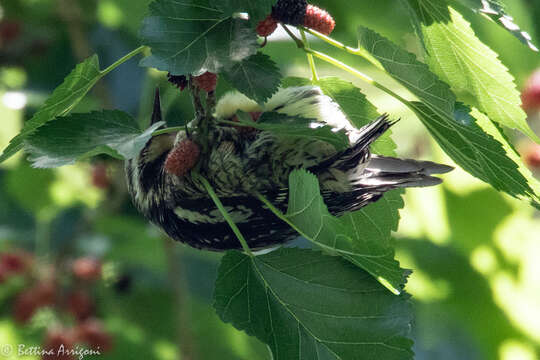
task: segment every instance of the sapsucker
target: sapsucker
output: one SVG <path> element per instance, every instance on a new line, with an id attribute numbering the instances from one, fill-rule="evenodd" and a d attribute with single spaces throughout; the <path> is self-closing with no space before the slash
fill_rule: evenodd
<path id="1" fill-rule="evenodd" d="M 220 126 L 216 121 L 208 133 L 208 148 L 198 156 L 198 172 L 208 180 L 252 249 L 260 249 L 294 239 L 298 234 L 261 204 L 254 192 L 262 194 L 281 210 L 286 212 L 288 197 L 288 176 L 295 169 L 304 168 L 318 176 L 323 198 L 331 213 L 337 216 L 356 210 L 379 199 L 386 191 L 397 188 L 440 184 L 441 180 L 430 175 L 451 171 L 451 167 L 427 161 L 406 160 L 370 154 L 369 146 L 392 125 L 387 116 L 382 116 L 360 129 L 352 127 L 338 105 L 314 86 L 283 88 L 262 106 L 238 93 L 227 94 L 217 103 L 214 119 L 233 120 L 239 110 L 251 114 L 254 120 L 263 112 L 273 112 L 312 119 L 314 123 L 325 124 L 347 132 L 350 144 L 346 150 L 338 151 L 329 143 L 313 138 L 283 136 L 269 131 L 254 131 L 248 136 L 236 126 Z M 181 132 L 156 136 L 151 139 L 137 157 L 126 162 L 126 173 L 129 191 L 137 208 L 151 221 L 163 229 L 170 237 L 195 247 L 217 251 L 241 248 L 239 242 L 204 187 L 189 170 L 181 176 L 165 170 L 165 163 L 169 153 L 191 136 Z M 158 93 L 156 95 L 152 121 L 162 120 Z"/>

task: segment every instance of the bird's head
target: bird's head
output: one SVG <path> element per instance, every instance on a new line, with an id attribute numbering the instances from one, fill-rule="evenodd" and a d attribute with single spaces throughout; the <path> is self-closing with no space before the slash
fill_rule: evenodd
<path id="1" fill-rule="evenodd" d="M 178 133 L 168 133 L 152 137 L 136 157 L 126 161 L 125 166 L 126 177 L 129 191 L 133 199 L 135 206 L 144 213 L 151 206 L 152 199 L 158 192 L 158 187 L 162 185 L 165 174 L 163 170 L 166 159 L 169 153 L 174 147 L 176 139 L 179 135 Z M 156 90 L 152 115 L 151 120 L 151 125 L 162 120 L 161 108 L 159 90 Z"/>

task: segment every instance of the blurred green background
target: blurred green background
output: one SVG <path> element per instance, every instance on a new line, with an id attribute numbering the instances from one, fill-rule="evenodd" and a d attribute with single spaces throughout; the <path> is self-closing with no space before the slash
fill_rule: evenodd
<path id="1" fill-rule="evenodd" d="M 123 178 L 122 163 L 105 157 L 53 170 L 31 169 L 21 153 L 0 166 L 0 252 L 7 255 L 21 249 L 33 255 L 32 273 L 0 279 L 0 348 L 5 344 L 42 345 L 50 327 L 72 328 L 76 321 L 64 305 L 40 307 L 27 322 L 15 321 L 18 293 L 53 278 L 57 295 L 63 298 L 74 289 L 84 291 L 93 303 L 92 317 L 100 319 L 113 344 L 110 350 L 88 359 L 270 359 L 264 345 L 220 321 L 211 307 L 213 286 L 220 254 L 197 251 L 168 240 L 136 213 L 129 200 Z M 458 168 L 444 177 L 444 185 L 433 188 L 407 190 L 399 231 L 394 235 L 401 266 L 415 270 L 406 288 L 413 296 L 416 315 L 412 330 L 416 359 L 533 360 L 540 356 L 540 212 L 485 185 Z M 4 0 L 0 5 L 0 145 L 2 149 L 79 61 L 96 52 L 103 68 L 138 45 L 137 31 L 149 0 Z M 167 83 L 164 73 L 139 67 L 135 58 L 108 75 L 74 111 L 116 107 L 137 117 L 142 125 L 148 123 L 154 87 L 161 87 L 166 120 L 171 127 L 192 118 L 188 96 Z M 333 14 L 337 24 L 333 37 L 351 45 L 355 43 L 355 27 L 362 23 L 415 53 L 420 48 L 405 13 L 398 1 L 319 1 L 313 1 Z M 406 108 L 373 87 L 349 78 L 345 73 L 318 62 L 319 75 L 337 75 L 356 83 L 380 111 L 402 119 L 392 130 L 400 156 L 434 160 L 451 164 L 416 118 Z M 463 13 L 479 37 L 493 49 L 515 77 L 519 89 L 540 63 L 540 57 L 493 23 L 464 9 Z M 277 61 L 285 75 L 310 76 L 305 55 L 278 33 L 263 50 Z M 540 7 L 535 0 L 507 0 L 507 11 L 540 44 Z M 74 260 L 90 256 L 101 260 L 101 279 L 91 282 L 78 280 L 71 269 Z M 373 68 L 355 58 L 340 54 L 316 41 L 313 46 L 343 60 L 407 96 L 407 92 Z M 533 146 L 513 133 L 509 133 L 519 150 Z M 531 126 L 540 134 L 540 116 L 531 116 Z M 36 359 L 40 356 L 18 356 L 14 350 L 6 359 Z M 219 81 L 218 94 L 230 89 L 224 81 Z"/>

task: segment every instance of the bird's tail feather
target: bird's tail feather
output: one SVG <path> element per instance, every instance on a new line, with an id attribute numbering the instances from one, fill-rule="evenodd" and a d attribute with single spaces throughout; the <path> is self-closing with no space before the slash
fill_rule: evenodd
<path id="1" fill-rule="evenodd" d="M 369 146 L 396 122 L 389 121 L 387 113 L 385 114 L 370 123 L 355 131 L 355 136 L 357 139 L 353 145 L 344 151 L 340 152 L 320 163 L 308 169 L 310 171 L 317 174 L 326 170 L 331 167 L 340 169 L 342 171 L 346 171 L 356 169 L 359 164 L 363 164 L 370 156 Z"/>
<path id="2" fill-rule="evenodd" d="M 400 187 L 421 187 L 437 185 L 441 183 L 441 179 L 431 176 L 435 174 L 444 174 L 454 169 L 449 166 L 435 163 L 430 161 L 418 161 L 410 159 L 401 159 L 376 155 L 372 155 L 370 161 L 366 166 L 363 176 L 357 180 L 359 184 L 367 186 L 397 188 Z"/>

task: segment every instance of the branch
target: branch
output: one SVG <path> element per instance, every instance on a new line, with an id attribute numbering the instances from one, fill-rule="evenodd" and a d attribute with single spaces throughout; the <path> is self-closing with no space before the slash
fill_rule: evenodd
<path id="1" fill-rule="evenodd" d="M 248 255 L 252 257 L 254 256 L 245 239 L 238 228 L 236 224 L 232 219 L 230 215 L 223 205 L 209 182 L 202 176 L 196 172 L 192 172 L 194 178 L 202 182 L 207 191 L 214 202 L 231 228 L 237 237 L 241 244 L 243 249 Z"/>

